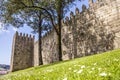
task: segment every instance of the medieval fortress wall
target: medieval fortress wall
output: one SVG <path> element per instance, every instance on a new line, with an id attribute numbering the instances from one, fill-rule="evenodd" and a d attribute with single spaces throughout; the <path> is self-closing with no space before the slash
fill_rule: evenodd
<path id="1" fill-rule="evenodd" d="M 102 21 L 103 21 L 104 25 L 106 25 L 106 27 L 104 28 L 106 28 L 108 32 L 114 33 L 114 38 L 115 36 L 114 41 L 114 49 L 120 48 L 120 0 L 113 0 L 115 1 L 111 0 L 104 0 L 104 2 L 99 2 L 98 0 L 96 4 L 92 4 L 91 7 L 92 5 L 91 9 L 92 7 L 95 11 L 96 16 Z"/>
<path id="2" fill-rule="evenodd" d="M 34 52 L 34 37 L 30 36 L 32 35 L 28 36 L 28 33 L 27 35 L 20 33 L 19 35 L 16 31 L 16 35 L 15 33 L 13 41 L 13 46 L 11 60 L 11 66 L 10 64 L 11 71 L 15 71 L 20 70 L 31 67 L 34 65 L 34 60 L 33 59 L 34 55 L 33 50 Z"/>
<path id="3" fill-rule="evenodd" d="M 86 6 L 83 5 L 82 8 L 82 12 L 78 12 L 80 11 L 77 9 L 76 10 L 76 14 L 74 15 L 72 11 L 70 14 L 70 20 L 67 16 L 64 22 L 64 20 L 63 19 L 62 24 L 62 46 L 63 60 L 67 60 L 75 58 L 89 55 L 103 52 L 115 49 L 120 48 L 120 0 L 97 0 L 96 4 L 95 2 L 94 4 L 92 0 L 89 0 L 89 5 L 91 6 L 87 9 L 86 10 Z M 24 43 L 18 43 L 19 41 L 16 39 L 14 43 L 12 57 L 11 63 L 11 67 L 14 69 L 12 70 L 19 70 L 19 66 L 21 70 L 24 63 L 26 67 L 23 68 L 26 69 L 24 68 L 30 67 L 34 65 L 35 66 L 39 65 L 41 63 L 39 60 L 38 41 L 34 43 L 34 46 L 33 45 L 33 41 L 31 44 L 33 46 L 28 45 L 24 48 L 23 47 L 23 52 L 20 52 L 17 56 L 18 51 L 22 51 L 22 47 L 19 47 L 15 46 L 15 44 L 24 45 Z M 57 37 L 55 30 L 53 30 L 49 32 L 42 38 L 42 54 L 43 64 L 47 64 L 59 61 Z M 20 49 L 17 51 L 14 49 L 16 48 Z M 28 61 L 30 65 L 28 65 L 26 60 L 28 60 Z M 34 47 L 34 50 L 32 49 L 29 48 L 31 47 Z M 28 47 L 31 51 L 26 50 Z M 24 42 L 24 40 L 20 40 Z M 13 68 L 14 66 L 17 68 Z M 26 44 L 27 42 L 27 41 L 25 42 Z M 23 62 L 23 63 L 21 63 L 19 62 Z M 15 64 L 18 63 L 20 64 Z"/>
<path id="4" fill-rule="evenodd" d="M 43 59 L 42 57 L 43 61 L 43 64 L 47 64 L 52 63 L 60 60 L 58 59 L 59 55 L 58 57 L 58 51 L 57 38 L 56 32 L 53 30 L 49 32 L 42 38 L 42 55 Z M 37 52 L 33 54 L 38 55 L 39 55 L 38 46 L 38 41 L 34 43 L 36 44 L 33 46 L 35 46 L 34 51 Z M 40 56 L 35 56 L 37 57 L 34 62 L 35 62 L 34 66 L 38 65 L 42 62 L 38 61 L 38 59 L 36 59 Z"/>

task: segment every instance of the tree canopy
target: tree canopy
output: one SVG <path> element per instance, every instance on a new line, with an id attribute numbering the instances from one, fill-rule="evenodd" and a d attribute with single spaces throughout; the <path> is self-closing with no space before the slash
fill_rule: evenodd
<path id="1" fill-rule="evenodd" d="M 0 16 L 2 21 L 4 21 L 2 22 L 8 25 L 13 25 L 13 26 L 18 28 L 24 26 L 22 25 L 26 24 L 32 28 L 33 28 L 34 32 L 38 32 L 39 34 L 39 51 L 41 51 L 41 34 L 42 30 L 49 30 L 53 27 L 55 30 L 58 36 L 59 53 L 59 59 L 61 62 L 62 58 L 62 54 L 61 37 L 61 21 L 64 17 L 64 15 L 65 15 L 68 10 L 69 12 L 70 5 L 73 5 L 73 2 L 76 0 L 48 0 L 50 1 L 46 0 L 5 0 L 1 3 L 3 3 L 1 9 L 0 7 L 1 11 L 0 11 L 2 14 Z M 57 25 L 57 26 L 55 25 L 56 23 Z M 41 53 L 40 54 L 42 57 Z"/>
<path id="2" fill-rule="evenodd" d="M 76 1 L 74 0 L 62 0 L 64 1 L 58 0 L 48 0 L 50 1 L 46 0 L 8 0 L 7 1 L 5 0 L 3 1 L 1 1 L 5 3 L 6 4 L 2 5 L 1 12 L 5 13 L 3 14 L 2 15 L 3 19 L 1 20 L 3 20 L 5 24 L 9 24 L 14 26 L 17 27 L 22 27 L 24 23 L 25 24 L 30 24 L 28 25 L 34 29 L 36 29 L 35 26 L 37 26 L 36 23 L 38 20 L 37 21 L 39 11 L 42 15 L 42 16 L 46 17 L 45 16 L 47 17 L 46 21 L 47 21 L 51 21 L 52 26 L 55 27 L 55 24 L 59 22 L 57 21 L 58 15 L 58 10 L 59 10 L 61 6 L 62 9 L 60 10 L 64 10 L 59 12 L 61 15 L 63 19 L 65 13 L 69 10 L 69 5 L 72 4 L 73 1 Z M 49 23 L 51 22 L 47 22 Z M 60 4 L 60 7 L 59 6 Z"/>

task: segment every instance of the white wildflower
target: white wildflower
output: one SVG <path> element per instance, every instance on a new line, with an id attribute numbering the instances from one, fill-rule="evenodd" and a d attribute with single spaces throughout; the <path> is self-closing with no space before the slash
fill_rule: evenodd
<path id="1" fill-rule="evenodd" d="M 80 70 L 77 72 L 78 74 L 82 73 L 83 70 Z"/>
<path id="2" fill-rule="evenodd" d="M 48 72 L 52 72 L 54 70 L 51 69 L 49 70 L 46 71 Z"/>
<path id="3" fill-rule="evenodd" d="M 103 73 L 98 74 L 101 76 L 107 76 L 107 73 L 103 72 Z"/>
<path id="4" fill-rule="evenodd" d="M 93 71 L 95 68 L 92 68 Z"/>
<path id="5" fill-rule="evenodd" d="M 67 80 L 67 77 L 63 79 L 63 80 Z"/>
<path id="6" fill-rule="evenodd" d="M 98 64 L 96 63 L 93 64 L 94 66 Z"/>
<path id="7" fill-rule="evenodd" d="M 75 72 L 77 72 L 77 70 L 72 71 Z"/>
<path id="8" fill-rule="evenodd" d="M 98 68 L 99 72 L 101 69 L 102 68 Z"/>
<path id="9" fill-rule="evenodd" d="M 85 65 L 84 65 L 82 66 L 81 67 L 81 68 L 85 68 Z"/>
<path id="10" fill-rule="evenodd" d="M 69 68 L 69 70 L 72 70 L 72 68 Z"/>

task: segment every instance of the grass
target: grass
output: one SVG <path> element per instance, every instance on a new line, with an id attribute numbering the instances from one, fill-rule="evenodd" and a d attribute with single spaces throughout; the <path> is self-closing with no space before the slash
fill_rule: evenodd
<path id="1" fill-rule="evenodd" d="M 19 71 L 11 73 L 0 78 L 0 80 L 120 80 L 120 48 L 119 50 L 115 50 L 110 52 L 106 52 L 101 54 L 94 55 L 86 57 L 74 59 L 74 60 L 60 62 L 48 65 L 38 66 L 40 67 L 35 67 L 24 70 Z"/>

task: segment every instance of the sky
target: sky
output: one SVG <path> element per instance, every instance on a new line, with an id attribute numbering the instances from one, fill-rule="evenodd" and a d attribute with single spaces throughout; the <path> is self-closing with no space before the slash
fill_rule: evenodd
<path id="1" fill-rule="evenodd" d="M 7 30 L 2 29 L 2 25 L 5 25 L 0 22 L 0 64 L 8 64 L 9 66 L 10 62 L 12 49 L 12 43 L 13 37 L 16 31 L 24 33 L 33 34 L 31 33 L 32 29 L 27 26 L 25 26 L 21 28 L 18 29 L 11 26 L 9 26 Z M 81 12 L 81 8 L 82 4 L 85 4 L 88 8 L 88 1 L 86 0 L 82 2 L 82 3 L 81 5 L 78 1 L 76 4 L 76 5 L 80 10 Z M 75 7 L 76 9 L 75 5 L 71 10 L 72 11 L 75 13 Z M 37 35 L 36 33 L 35 38 L 37 41 Z M 67 13 L 67 16 L 70 16 L 70 13 Z"/>

